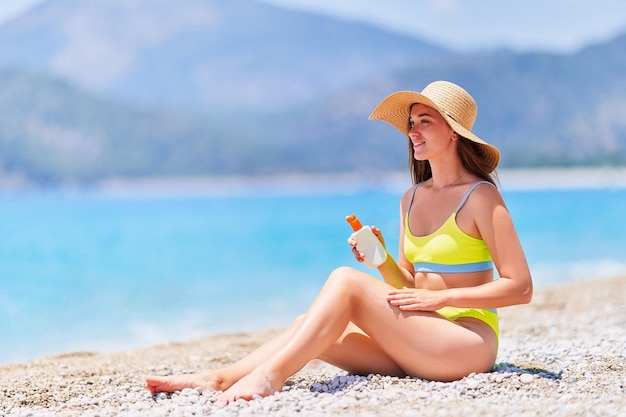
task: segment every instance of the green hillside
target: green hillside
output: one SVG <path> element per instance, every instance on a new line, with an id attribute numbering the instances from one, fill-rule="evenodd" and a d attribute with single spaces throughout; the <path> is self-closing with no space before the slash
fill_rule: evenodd
<path id="1" fill-rule="evenodd" d="M 0 73 L 0 132 L 0 174 L 20 177 L 39 184 L 52 184 L 62 182 L 91 182 L 105 177 L 225 173 L 238 172 L 237 157 L 228 153 L 238 148 L 231 138 L 244 137 L 238 129 L 232 127 L 215 115 L 204 116 L 184 114 L 178 111 L 164 111 L 120 104 L 82 91 L 63 81 L 2 69 Z M 224 138 L 230 138 L 231 147 L 223 148 Z"/>
<path id="2" fill-rule="evenodd" d="M 66 183 L 83 184 L 116 177 L 358 172 L 368 175 L 404 169 L 407 161 L 406 144 L 395 130 L 381 122 L 366 120 L 376 103 L 394 91 L 423 88 L 430 80 L 445 79 L 459 83 L 474 95 L 480 107 L 475 132 L 502 149 L 504 167 L 626 165 L 626 35 L 569 55 L 525 54 L 497 51 L 468 55 L 454 54 L 424 42 L 385 32 L 377 28 L 281 9 L 247 0 L 206 2 L 190 0 L 190 11 L 166 1 L 154 3 L 138 0 L 137 7 L 124 9 L 124 0 L 59 0 L 48 2 L 0 28 L 0 164 L 0 176 L 45 185 Z M 147 41 L 145 29 L 130 30 L 137 21 L 163 24 L 163 34 Z M 72 17 L 99 27 L 91 33 L 64 30 Z M 114 38 L 119 50 L 102 41 L 122 11 L 126 14 Z M 80 39 L 90 39 L 105 52 L 95 57 L 80 51 Z M 126 67 L 117 61 L 126 56 Z"/>

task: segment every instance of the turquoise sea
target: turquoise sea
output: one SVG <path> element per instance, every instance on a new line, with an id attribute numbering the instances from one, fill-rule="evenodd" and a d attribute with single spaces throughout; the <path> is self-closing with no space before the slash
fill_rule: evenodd
<path id="1" fill-rule="evenodd" d="M 382 228 L 392 255 L 397 253 L 400 190 L 375 191 L 366 189 L 345 193 L 335 190 L 293 193 L 265 188 L 243 192 L 197 193 L 116 193 L 97 191 L 17 191 L 0 193 L 0 364 L 69 351 L 118 351 L 223 332 L 254 330 L 288 324 L 294 316 L 306 310 L 330 271 L 341 264 L 357 266 L 346 243 L 350 230 L 344 216 L 355 212 L 365 224 L 374 224 Z M 626 273 L 626 188 L 582 188 L 578 189 L 512 190 L 503 192 L 521 238 L 538 288 L 577 279 L 592 279 Z"/>

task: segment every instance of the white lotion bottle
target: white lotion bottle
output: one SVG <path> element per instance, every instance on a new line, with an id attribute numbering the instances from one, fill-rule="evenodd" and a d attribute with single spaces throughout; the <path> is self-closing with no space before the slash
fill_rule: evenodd
<path id="1" fill-rule="evenodd" d="M 353 214 L 346 217 L 346 219 L 354 231 L 351 236 L 357 243 L 356 249 L 364 255 L 364 263 L 371 268 L 376 268 L 386 261 L 388 253 L 376 235 L 372 231 L 370 226 L 363 226 L 357 217 Z"/>

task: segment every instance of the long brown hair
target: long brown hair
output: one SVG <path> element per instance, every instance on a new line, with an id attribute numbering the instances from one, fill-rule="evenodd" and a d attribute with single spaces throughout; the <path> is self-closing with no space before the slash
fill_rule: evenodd
<path id="1" fill-rule="evenodd" d="M 491 183 L 496 187 L 495 173 L 490 172 L 489 168 L 485 163 L 485 158 L 483 158 L 483 150 L 480 144 L 467 139 L 459 135 L 457 143 L 457 152 L 464 168 L 472 174 L 482 179 Z M 409 168 L 412 176 L 413 184 L 418 184 L 432 177 L 432 172 L 429 160 L 416 160 L 413 156 L 413 145 L 410 139 L 408 140 L 409 158 Z"/>

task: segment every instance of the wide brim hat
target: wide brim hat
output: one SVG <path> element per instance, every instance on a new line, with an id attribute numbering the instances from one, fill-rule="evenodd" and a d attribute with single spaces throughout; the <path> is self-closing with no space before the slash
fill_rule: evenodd
<path id="1" fill-rule="evenodd" d="M 479 152 L 490 172 L 494 171 L 500 160 L 500 152 L 496 147 L 487 143 L 472 132 L 477 113 L 477 106 L 475 101 L 469 93 L 459 86 L 453 83 L 445 81 L 435 81 L 425 87 L 422 92 L 404 91 L 393 93 L 382 101 L 374 110 L 368 118 L 372 120 L 382 120 L 392 125 L 406 136 L 408 136 L 411 105 L 418 103 L 423 104 L 433 108 L 440 113 L 454 131 L 461 136 L 480 145 Z"/>

